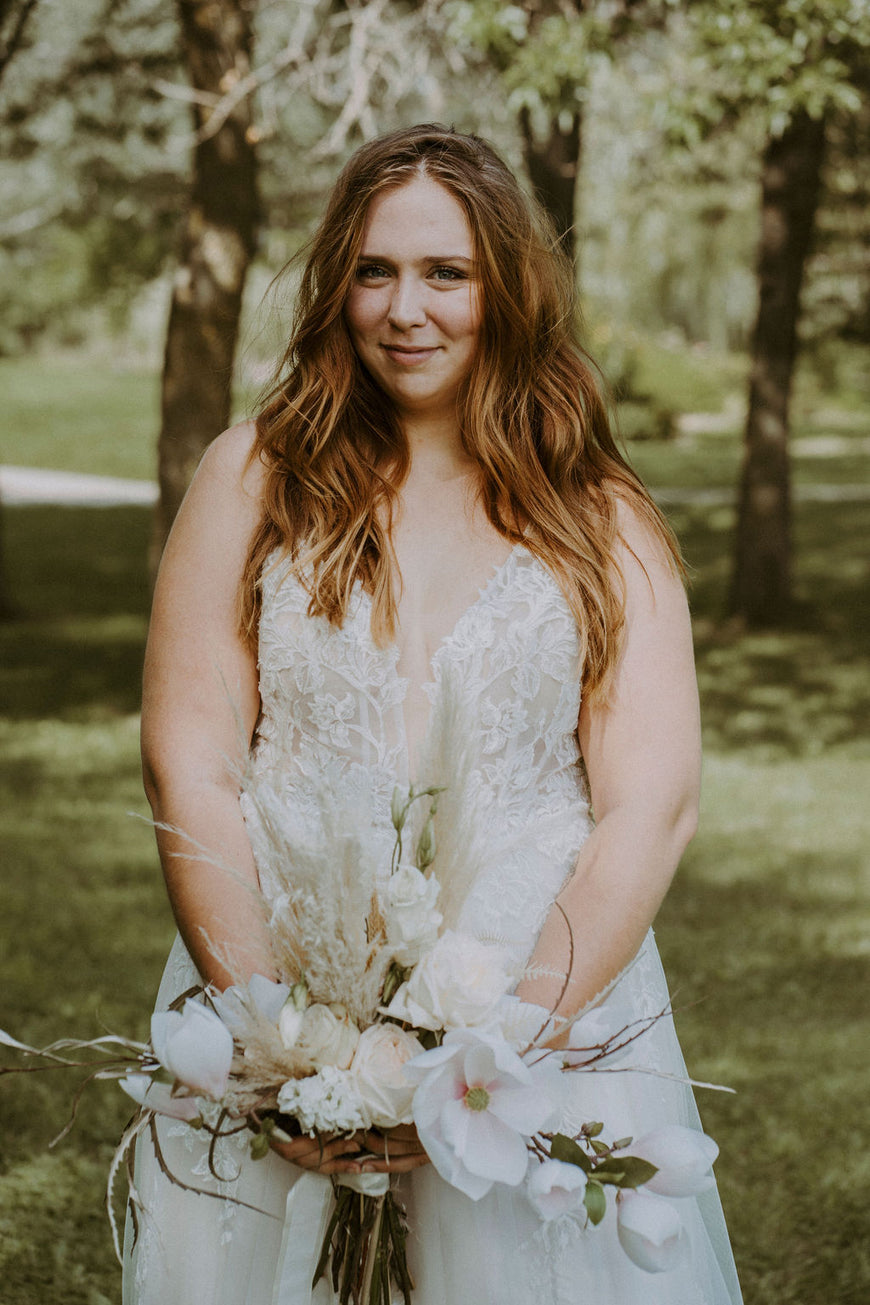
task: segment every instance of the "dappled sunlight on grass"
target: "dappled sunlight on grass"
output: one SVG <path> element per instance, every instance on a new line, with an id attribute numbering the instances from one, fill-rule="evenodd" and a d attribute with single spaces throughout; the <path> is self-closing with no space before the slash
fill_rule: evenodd
<path id="1" fill-rule="evenodd" d="M 659 917 L 657 934 L 673 990 L 678 1022 L 691 1073 L 737 1088 L 736 1097 L 700 1091 L 699 1102 L 707 1128 L 721 1144 L 720 1183 L 748 1301 L 755 1305 L 799 1305 L 822 1300 L 849 1303 L 865 1299 L 870 1283 L 870 1257 L 855 1254 L 870 1192 L 870 1161 L 860 1143 L 870 1065 L 866 1003 L 870 963 L 870 861 L 866 845 L 866 794 L 870 785 L 870 762 L 838 755 L 768 763 L 714 756 L 706 762 L 702 826 Z"/>
<path id="2" fill-rule="evenodd" d="M 692 595 L 707 746 L 702 823 L 656 926 L 674 995 L 677 1021 L 692 1074 L 736 1087 L 737 1095 L 698 1093 L 705 1125 L 721 1144 L 720 1182 L 748 1305 L 857 1305 L 870 1297 L 866 1212 L 870 1199 L 870 1161 L 858 1145 L 870 1072 L 866 1018 L 870 925 L 868 698 L 868 503 L 801 503 L 796 514 L 798 608 L 791 629 L 742 635 L 722 620 L 734 516 L 730 508 L 674 508 L 672 516 L 695 574 Z M 5 562 L 20 619 L 0 625 L 0 686 L 5 704 L 0 730 L 0 819 L 6 867 L 3 895 L 4 947 L 0 957 L 0 1025 L 33 1043 L 112 1029 L 142 1037 L 173 930 L 149 826 L 127 812 L 145 813 L 137 750 L 139 681 L 149 598 L 144 563 L 150 519 L 142 509 L 5 509 Z M 0 1083 L 0 1275 L 14 1305 L 104 1305 L 120 1295 L 102 1203 L 109 1154 L 128 1113 L 126 1099 L 110 1084 L 92 1094 L 70 1136 L 51 1154 L 46 1145 L 66 1120 L 73 1086 L 60 1076 L 45 1074 Z M 722 436 L 722 462 L 704 461 L 704 449 L 643 449 L 659 459 L 655 484 L 715 484 L 735 456 Z"/>

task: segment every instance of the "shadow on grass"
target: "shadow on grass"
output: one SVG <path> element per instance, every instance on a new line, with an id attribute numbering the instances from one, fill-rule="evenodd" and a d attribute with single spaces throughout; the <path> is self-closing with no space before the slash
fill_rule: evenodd
<path id="1" fill-rule="evenodd" d="M 795 523 L 796 573 L 796 608 L 789 629 L 740 633 L 723 620 L 731 563 L 734 515 L 727 509 L 678 509 L 671 514 L 694 576 L 690 592 L 695 628 L 697 661 L 706 745 L 721 752 L 751 749 L 774 755 L 814 755 L 831 746 L 867 742 L 870 735 L 870 558 L 855 545 L 870 533 L 870 503 L 800 504 Z"/>
<path id="2" fill-rule="evenodd" d="M 4 716 L 15 719 L 51 716 L 70 719 L 135 712 L 139 708 L 142 659 L 150 599 L 145 567 L 151 512 L 140 508 L 65 508 L 41 507 L 4 508 L 4 557 L 9 596 L 16 616 L 0 625 L 1 658 L 0 685 Z"/>
<path id="3" fill-rule="evenodd" d="M 825 892 L 829 859 L 822 853 L 793 857 L 777 871 L 763 873 L 750 858 L 748 838 L 730 850 L 741 861 L 745 841 L 747 877 L 732 883 L 715 883 L 722 844 L 705 843 L 668 897 L 657 921 L 657 932 L 672 985 L 677 1024 L 691 1073 L 736 1088 L 736 1096 L 699 1090 L 698 1102 L 707 1131 L 720 1142 L 719 1182 L 738 1267 L 750 1305 L 804 1305 L 821 1300 L 849 1305 L 867 1299 L 870 1262 L 855 1249 L 866 1244 L 870 1167 L 859 1141 L 869 1068 L 866 1029 L 867 954 L 861 952 L 858 934 L 868 924 L 866 905 L 857 913 L 854 888 L 862 882 L 857 856 L 837 871 L 854 882 L 852 900 Z M 843 936 L 854 931 L 850 946 Z"/>

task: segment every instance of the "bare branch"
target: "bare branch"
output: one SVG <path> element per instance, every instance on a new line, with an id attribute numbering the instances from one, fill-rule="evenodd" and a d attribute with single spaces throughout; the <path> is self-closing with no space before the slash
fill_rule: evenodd
<path id="1" fill-rule="evenodd" d="M 26 26 L 38 0 L 23 0 L 21 7 L 13 22 L 12 29 L 8 37 L 0 42 L 0 79 L 22 43 Z M 9 3 L 0 6 L 0 21 L 6 20 Z"/>

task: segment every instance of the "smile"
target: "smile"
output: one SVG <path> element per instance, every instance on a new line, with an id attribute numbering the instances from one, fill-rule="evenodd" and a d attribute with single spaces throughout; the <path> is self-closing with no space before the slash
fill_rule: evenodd
<path id="1" fill-rule="evenodd" d="M 386 355 L 393 361 L 401 365 L 407 366 L 424 361 L 432 357 L 438 350 L 438 346 L 422 347 L 413 347 L 393 346 L 385 344 L 381 346 Z"/>

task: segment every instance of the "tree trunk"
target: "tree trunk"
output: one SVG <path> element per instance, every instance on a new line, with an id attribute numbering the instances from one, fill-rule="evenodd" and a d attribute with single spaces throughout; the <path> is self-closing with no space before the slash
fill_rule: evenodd
<path id="1" fill-rule="evenodd" d="M 255 247 L 259 213 L 255 152 L 250 132 L 250 101 L 243 99 L 213 135 L 206 135 L 211 108 L 197 103 L 192 113 L 199 136 L 194 149 L 192 189 L 182 237 L 179 263 L 174 281 L 163 368 L 158 465 L 160 497 L 155 517 L 151 558 L 153 574 L 175 514 L 205 447 L 229 423 L 233 364 L 245 278 Z M 177 0 L 185 60 L 194 89 L 221 96 L 250 71 L 252 49 L 251 0 Z"/>
<path id="2" fill-rule="evenodd" d="M 582 143 L 581 134 L 581 116 L 579 111 L 571 111 L 567 130 L 562 127 L 563 115 L 554 116 L 549 123 L 549 133 L 543 141 L 538 140 L 533 131 L 529 109 L 522 108 L 519 118 L 524 147 L 524 157 L 530 180 L 538 198 L 550 215 L 566 253 L 576 262 L 575 219 L 575 195 Z"/>
<path id="3" fill-rule="evenodd" d="M 801 283 L 813 232 L 825 143 L 825 124 L 799 112 L 782 137 L 768 140 L 762 167 L 762 226 L 758 258 L 759 308 L 753 340 L 749 402 L 739 494 L 736 548 L 729 606 L 731 613 L 751 625 L 773 625 L 787 617 L 791 606 L 791 516 L 788 442 L 790 393 L 796 355 Z"/>

